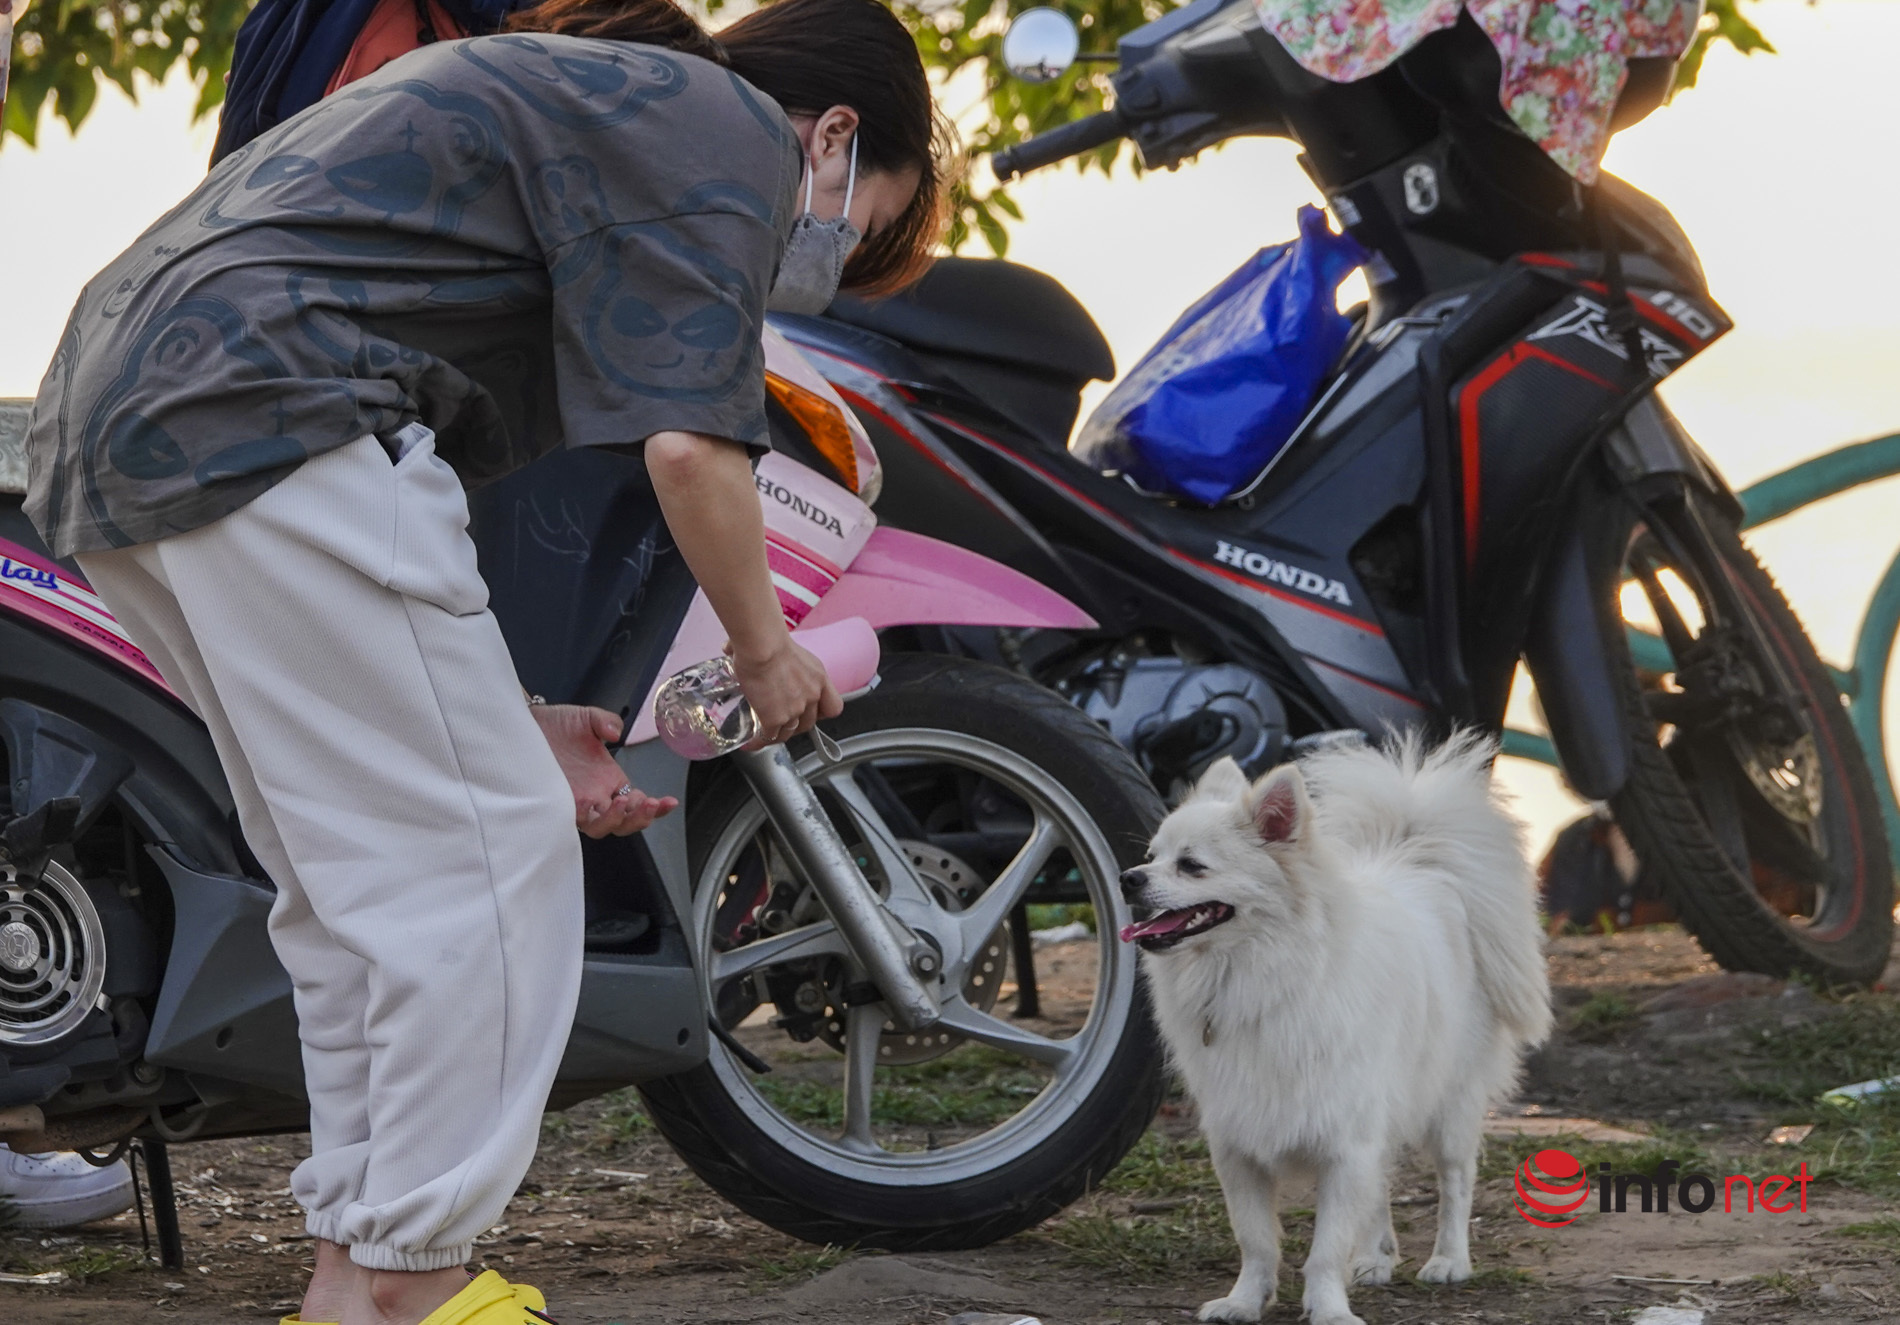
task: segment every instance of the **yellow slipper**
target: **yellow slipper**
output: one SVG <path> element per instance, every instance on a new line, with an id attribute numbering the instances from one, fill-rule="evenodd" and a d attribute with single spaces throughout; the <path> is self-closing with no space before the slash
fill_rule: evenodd
<path id="1" fill-rule="evenodd" d="M 421 1325 L 541 1325 L 546 1322 L 544 1297 L 539 1291 L 525 1285 L 510 1284 L 497 1271 L 487 1270 L 476 1276 L 465 1288 L 424 1319 Z"/>
<path id="2" fill-rule="evenodd" d="M 469 1286 L 425 1320 L 424 1325 L 447 1325 L 451 1319 L 458 1325 L 505 1325 L 538 1325 L 547 1321 L 545 1297 L 539 1290 L 528 1285 L 507 1283 L 495 1271 L 487 1271 L 471 1280 Z M 531 1322 L 521 1317 L 512 1317 L 504 1310 L 492 1319 L 475 1314 L 446 1317 L 442 1314 L 469 1296 L 470 1291 L 483 1281 L 491 1279 L 500 1282 L 510 1292 L 517 1307 L 539 1318 L 539 1322 Z M 280 1325 L 335 1325 L 335 1323 L 305 1322 L 297 1313 L 280 1318 Z M 491 1297 L 496 1303 L 504 1301 L 484 1289 L 484 1310 L 492 1309 Z"/>

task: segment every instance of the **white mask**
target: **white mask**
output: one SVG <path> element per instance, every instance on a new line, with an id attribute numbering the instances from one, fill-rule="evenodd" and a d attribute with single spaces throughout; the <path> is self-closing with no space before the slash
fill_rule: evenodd
<path id="1" fill-rule="evenodd" d="M 858 140 L 853 133 L 843 214 L 836 218 L 824 221 L 811 214 L 815 164 L 808 159 L 805 175 L 804 212 L 795 220 L 782 257 L 780 269 L 765 305 L 770 311 L 816 315 L 823 312 L 836 296 L 848 258 L 862 236 L 848 218 L 855 187 Z"/>

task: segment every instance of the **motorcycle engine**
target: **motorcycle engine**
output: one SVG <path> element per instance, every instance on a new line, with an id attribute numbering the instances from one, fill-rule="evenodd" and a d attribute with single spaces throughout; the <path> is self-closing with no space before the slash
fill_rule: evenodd
<path id="1" fill-rule="evenodd" d="M 1066 679 L 1058 689 L 1129 749 L 1171 804 L 1180 801 L 1211 763 L 1231 755 L 1250 776 L 1263 772 L 1283 759 L 1287 742 L 1286 714 L 1280 699 L 1264 678 L 1239 664 L 1195 661 L 1172 654 L 1143 655 L 1119 648 Z"/>

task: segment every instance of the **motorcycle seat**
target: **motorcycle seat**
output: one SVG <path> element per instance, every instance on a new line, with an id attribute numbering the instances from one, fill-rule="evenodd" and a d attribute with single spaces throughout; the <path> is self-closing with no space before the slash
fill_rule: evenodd
<path id="1" fill-rule="evenodd" d="M 1112 351 L 1089 313 L 1057 280 L 1035 269 L 1001 260 L 947 257 L 937 260 L 922 279 L 901 294 L 873 300 L 841 294 L 826 312 L 828 317 L 900 343 L 1028 428 L 1039 439 L 1064 447 L 1079 405 L 1080 390 L 1091 380 L 1111 380 L 1116 372 Z"/>

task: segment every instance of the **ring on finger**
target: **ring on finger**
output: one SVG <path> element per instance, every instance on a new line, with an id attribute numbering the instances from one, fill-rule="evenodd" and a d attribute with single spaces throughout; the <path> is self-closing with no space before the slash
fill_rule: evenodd
<path id="1" fill-rule="evenodd" d="M 633 795 L 634 789 L 630 783 L 623 783 L 620 788 L 613 793 L 613 799 L 620 800 Z"/>

